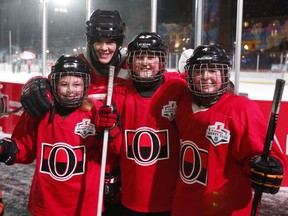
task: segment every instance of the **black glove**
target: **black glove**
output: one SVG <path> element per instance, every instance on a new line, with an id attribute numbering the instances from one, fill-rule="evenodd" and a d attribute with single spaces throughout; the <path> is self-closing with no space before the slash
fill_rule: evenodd
<path id="1" fill-rule="evenodd" d="M 16 155 L 18 152 L 18 148 L 16 142 L 8 138 L 2 138 L 4 139 L 0 139 L 0 162 L 3 162 L 7 165 L 12 165 L 14 162 Z"/>
<path id="2" fill-rule="evenodd" d="M 120 179 L 120 169 L 118 168 L 116 169 L 115 169 L 110 173 L 105 173 L 104 192 L 105 203 L 108 204 L 113 204 L 117 203 L 120 199 L 121 195 L 120 190 L 121 186 Z"/>
<path id="3" fill-rule="evenodd" d="M 119 114 L 115 106 L 113 105 L 109 106 L 105 105 L 105 106 L 100 107 L 99 112 L 99 130 L 101 131 L 105 131 L 103 130 L 108 129 L 109 131 L 109 139 L 114 139 L 121 131 L 121 127 Z"/>
<path id="4" fill-rule="evenodd" d="M 21 92 L 20 101 L 25 111 L 30 115 L 34 117 L 40 117 L 47 113 L 50 108 L 51 108 L 53 101 L 53 96 L 51 92 L 50 82 L 47 78 L 39 76 L 36 76 L 27 81 L 24 85 Z"/>
<path id="5" fill-rule="evenodd" d="M 276 158 L 272 156 L 268 157 L 268 161 L 264 161 L 261 157 L 262 156 L 255 156 L 251 161 L 250 165 L 251 169 L 250 168 L 251 175 L 250 179 L 252 182 L 251 187 L 257 190 L 265 193 L 276 194 L 279 190 L 283 177 L 283 167 L 280 161 Z"/>

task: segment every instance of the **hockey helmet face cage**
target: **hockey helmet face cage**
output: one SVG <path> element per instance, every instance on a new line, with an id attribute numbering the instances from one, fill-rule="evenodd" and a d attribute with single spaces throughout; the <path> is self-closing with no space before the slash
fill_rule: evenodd
<path id="1" fill-rule="evenodd" d="M 53 67 L 52 66 L 50 77 L 50 81 L 52 92 L 57 102 L 63 107 L 67 107 L 72 108 L 81 106 L 83 101 L 86 96 L 90 83 L 90 69 L 86 65 L 84 61 L 81 57 L 77 56 L 68 56 L 62 55 L 57 61 Z M 58 91 L 62 88 L 61 95 Z"/>
<path id="2" fill-rule="evenodd" d="M 101 38 L 108 38 L 114 41 L 119 47 L 122 46 L 125 35 L 124 33 L 126 24 L 122 21 L 122 18 L 120 14 L 117 10 L 110 11 L 106 10 L 101 10 L 100 9 L 93 11 L 93 12 L 90 17 L 90 18 L 86 23 L 86 29 L 87 43 L 91 46 L 97 41 Z"/>
<path id="3" fill-rule="evenodd" d="M 163 77 L 163 75 L 167 61 L 167 57 L 168 47 L 161 38 L 159 34 L 153 33 L 148 32 L 146 33 L 140 33 L 129 43 L 128 48 L 128 71 L 130 76 L 133 81 L 140 83 L 146 83 L 153 82 L 157 81 Z"/>
<path id="4" fill-rule="evenodd" d="M 228 88 L 231 65 L 231 61 L 225 51 L 221 46 L 217 45 L 203 45 L 205 46 L 200 46 L 195 49 L 191 57 L 187 61 L 185 68 L 187 72 L 186 79 L 190 90 L 192 94 L 199 104 L 208 107 L 212 105 L 217 102 L 220 97 L 226 92 Z"/>

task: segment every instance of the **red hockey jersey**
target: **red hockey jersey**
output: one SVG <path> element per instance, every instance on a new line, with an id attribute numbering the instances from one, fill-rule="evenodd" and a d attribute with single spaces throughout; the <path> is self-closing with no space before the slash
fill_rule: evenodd
<path id="1" fill-rule="evenodd" d="M 115 88 L 114 95 L 116 104 L 120 111 L 122 121 L 123 135 L 121 157 L 120 169 L 121 173 L 122 197 L 122 204 L 129 209 L 139 212 L 159 212 L 170 211 L 175 186 L 178 175 L 179 147 L 179 139 L 176 126 L 174 121 L 176 108 L 177 94 L 173 94 L 173 90 L 170 92 L 166 92 L 167 85 L 177 80 L 186 81 L 177 73 L 164 73 L 164 82 L 156 91 L 152 97 L 142 97 L 136 90 L 133 84 L 132 80 L 127 81 L 125 90 Z M 119 100 L 123 100 L 123 94 L 125 102 L 123 107 L 119 106 Z"/>
<path id="2" fill-rule="evenodd" d="M 177 108 L 176 115 L 176 122 L 179 132 L 181 141 L 180 148 L 180 166 L 179 171 L 180 177 L 176 188 L 172 211 L 172 216 L 210 215 L 230 215 L 250 215 L 251 208 L 252 194 L 251 183 L 249 179 L 249 162 L 252 156 L 262 154 L 267 125 L 262 112 L 256 103 L 245 97 L 235 95 L 228 93 L 224 94 L 217 103 L 207 109 L 199 109 L 198 105 L 192 104 L 191 93 L 187 93 L 181 100 Z M 272 154 L 283 160 L 283 155 L 277 146 L 273 144 L 273 149 Z"/>
<path id="3" fill-rule="evenodd" d="M 16 141 L 18 145 L 19 151 L 16 158 L 16 163 L 29 163 L 36 159 L 36 165 L 30 194 L 28 210 L 34 215 L 45 216 L 82 215 L 89 216 L 96 215 L 97 210 L 100 173 L 100 161 L 99 142 L 96 137 L 97 131 L 97 111 L 102 104 L 96 100 L 95 108 L 90 111 L 83 111 L 79 108 L 72 113 L 65 119 L 57 114 L 54 115 L 53 122 L 49 123 L 50 112 L 40 119 L 33 118 L 24 112 L 21 117 L 12 135 L 12 139 Z"/>

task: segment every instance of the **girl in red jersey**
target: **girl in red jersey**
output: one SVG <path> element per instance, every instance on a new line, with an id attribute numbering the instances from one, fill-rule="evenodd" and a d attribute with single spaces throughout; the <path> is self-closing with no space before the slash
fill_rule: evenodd
<path id="1" fill-rule="evenodd" d="M 15 163 L 32 163 L 36 158 L 36 164 L 35 171 L 31 188 L 28 208 L 32 215 L 39 216 L 76 215 L 95 216 L 97 211 L 97 202 L 99 188 L 100 172 L 100 161 L 101 151 L 99 150 L 101 143 L 101 138 L 104 129 L 109 128 L 117 122 L 117 115 L 106 113 L 106 107 L 99 101 L 88 99 L 86 97 L 90 82 L 90 72 L 82 58 L 75 56 L 61 56 L 53 67 L 50 76 L 50 85 L 54 100 L 54 105 L 51 111 L 50 111 L 40 118 L 36 118 L 29 116 L 25 111 L 22 115 L 12 135 L 11 139 L 5 138 L 0 141 L 0 161 L 8 165 Z"/>
<path id="2" fill-rule="evenodd" d="M 211 215 L 231 216 L 250 215 L 252 203 L 252 195 L 251 180 L 254 188 L 273 194 L 278 192 L 283 176 L 283 154 L 278 146 L 274 145 L 268 161 L 262 163 L 258 155 L 262 154 L 267 126 L 261 110 L 256 103 L 245 97 L 236 95 L 229 91 L 229 75 L 231 63 L 224 49 L 218 45 L 198 46 L 187 61 L 186 69 L 187 73 L 187 81 L 189 89 L 181 98 L 177 107 L 175 118 L 180 138 L 180 153 L 179 178 L 175 192 L 172 209 L 172 216 Z M 180 85 L 173 90 L 185 89 L 186 85 Z"/>
<path id="3" fill-rule="evenodd" d="M 86 35 L 87 43 L 85 52 L 80 54 L 79 55 L 90 69 L 91 84 L 88 90 L 87 97 L 102 101 L 105 99 L 107 92 L 109 69 L 110 66 L 114 66 L 115 70 L 114 85 L 117 85 L 129 78 L 125 65 L 126 53 L 122 48 L 123 41 L 125 36 L 125 30 L 126 24 L 122 20 L 120 13 L 116 10 L 104 10 L 98 9 L 93 11 L 86 23 Z M 36 78 L 35 80 L 31 80 L 23 86 L 29 90 L 23 95 L 21 95 L 20 101 L 26 112 L 32 116 L 40 117 L 51 109 L 51 100 L 49 99 L 50 89 L 45 89 L 45 85 L 41 85 L 41 83 L 45 82 L 45 78 Z M 112 193 L 105 194 L 105 209 L 111 209 L 115 206 L 114 201 L 111 205 L 110 200 L 114 200 L 114 191 L 119 191 L 119 182 L 115 181 L 115 179 L 119 179 L 119 170 L 111 170 L 109 166 L 107 166 L 107 181 L 106 188 L 112 188 L 104 191 Z M 107 215 L 118 215 L 116 204 L 116 209 L 113 213 L 107 212 Z M 27 88 L 32 85 L 36 88 Z M 111 161 L 115 160 L 112 156 Z M 110 162 L 110 155 L 108 155 L 109 160 Z"/>
<path id="4" fill-rule="evenodd" d="M 179 139 L 176 126 L 174 122 L 176 107 L 178 98 L 172 92 L 166 92 L 166 86 L 177 81 L 186 83 L 179 73 L 167 72 L 165 67 L 168 47 L 159 34 L 151 32 L 143 32 L 134 37 L 128 46 L 128 56 L 127 60 L 128 71 L 131 79 L 126 81 L 123 85 L 114 86 L 114 97 L 117 108 L 121 114 L 122 133 L 123 137 L 120 143 L 119 151 L 120 155 L 121 191 L 121 198 L 122 210 L 121 215 L 126 216 L 170 216 L 172 201 L 178 173 L 179 149 Z M 164 98 L 158 100 L 160 96 L 164 96 Z M 119 105 L 123 100 L 125 103 Z"/>

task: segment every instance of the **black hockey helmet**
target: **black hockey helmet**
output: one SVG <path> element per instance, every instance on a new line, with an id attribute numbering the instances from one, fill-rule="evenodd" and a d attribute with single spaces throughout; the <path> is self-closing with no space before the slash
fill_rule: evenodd
<path id="1" fill-rule="evenodd" d="M 196 48 L 193 53 L 187 61 L 187 65 L 198 64 L 207 64 L 211 63 L 224 64 L 229 66 L 230 68 L 231 66 L 231 62 L 226 52 L 220 45 L 216 44 L 217 45 L 201 45 Z"/>
<path id="2" fill-rule="evenodd" d="M 62 55 L 57 61 L 54 66 L 51 67 L 50 81 L 52 92 L 54 97 L 59 104 L 64 107 L 80 107 L 87 93 L 90 83 L 90 70 L 86 65 L 83 59 L 79 56 Z M 69 98 L 62 99 L 58 96 L 57 91 L 57 87 L 59 79 L 65 76 L 72 76 L 81 77 L 83 80 L 84 86 L 83 95 L 81 98 L 67 99 Z"/>
<path id="3" fill-rule="evenodd" d="M 168 47 L 160 35 L 154 32 L 143 32 L 134 37 L 134 38 L 128 45 L 128 66 L 129 74 L 132 80 L 136 82 L 153 82 L 157 81 L 162 78 L 164 73 L 167 60 Z M 140 77 L 138 73 L 134 73 L 138 70 L 140 70 L 138 66 L 134 64 L 135 58 L 141 58 L 144 56 L 155 57 L 159 57 L 159 71 L 152 76 L 148 77 Z"/>
<path id="4" fill-rule="evenodd" d="M 122 21 L 122 18 L 119 12 L 116 10 L 111 11 L 107 10 L 102 10 L 98 9 L 94 11 L 93 11 L 91 15 L 89 20 L 86 23 L 86 29 L 87 43 L 92 46 L 94 42 L 100 38 L 108 38 L 115 41 L 118 46 L 122 46 L 125 35 L 124 33 L 126 24 Z"/>
<path id="5" fill-rule="evenodd" d="M 134 37 L 134 38 L 128 45 L 128 52 L 137 51 L 160 51 L 164 53 L 166 55 L 168 51 L 168 47 L 163 40 L 160 35 L 154 32 L 143 32 Z"/>
<path id="6" fill-rule="evenodd" d="M 186 62 L 185 70 L 187 71 L 186 79 L 187 79 L 188 86 L 193 95 L 200 104 L 206 106 L 210 106 L 217 102 L 217 101 L 227 90 L 229 82 L 230 72 L 231 66 L 231 62 L 225 50 L 219 45 L 201 45 L 196 48 L 190 58 Z M 207 70 L 210 71 L 217 70 L 221 70 L 221 88 L 214 92 L 205 92 L 205 93 L 200 90 L 196 89 L 193 79 L 196 73 L 198 74 L 203 72 Z M 201 90 L 203 85 L 201 83 Z"/>

